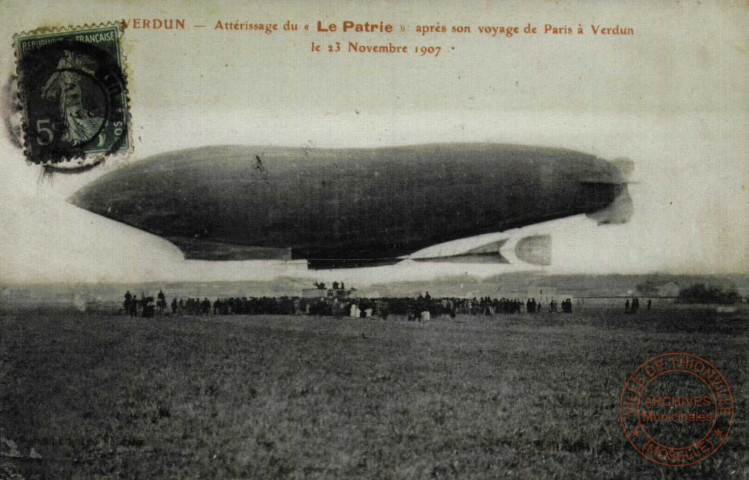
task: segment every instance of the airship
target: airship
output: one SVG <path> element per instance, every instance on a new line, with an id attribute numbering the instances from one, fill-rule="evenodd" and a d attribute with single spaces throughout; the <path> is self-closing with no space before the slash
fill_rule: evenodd
<path id="1" fill-rule="evenodd" d="M 351 268 L 395 264 L 428 247 L 496 232 L 523 231 L 524 227 L 583 214 L 597 225 L 627 223 L 632 213 L 632 202 L 627 189 L 631 160 L 608 161 L 589 154 L 565 149 L 503 144 L 433 144 L 363 149 L 323 149 L 258 146 L 212 146 L 168 152 L 125 165 L 89 183 L 68 199 L 73 205 L 164 238 L 176 245 L 187 259 L 214 260 L 306 260 L 310 269 Z M 412 259 L 422 261 L 466 263 L 516 263 L 538 266 L 550 265 L 552 235 L 538 234 L 500 239 L 460 252 Z"/>

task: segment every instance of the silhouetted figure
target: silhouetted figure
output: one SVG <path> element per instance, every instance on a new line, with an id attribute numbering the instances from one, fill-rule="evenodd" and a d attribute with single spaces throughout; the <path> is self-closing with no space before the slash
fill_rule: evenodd
<path id="1" fill-rule="evenodd" d="M 141 317 L 146 318 L 152 318 L 154 314 L 155 307 L 150 303 L 153 302 L 153 297 L 147 297 L 142 294 L 141 301 L 140 300 L 141 306 Z"/>
<path id="2" fill-rule="evenodd" d="M 166 309 L 167 305 L 165 296 L 162 290 L 161 289 L 157 295 L 157 301 L 156 305 L 158 313 L 161 315 L 163 315 Z"/>
<path id="3" fill-rule="evenodd" d="M 171 307 L 172 315 L 176 315 L 178 307 L 178 303 L 176 297 L 175 297 L 171 303 Z"/>
<path id="4" fill-rule="evenodd" d="M 133 317 L 137 317 L 137 307 L 138 303 L 137 296 L 133 295 L 131 300 L 129 304 L 129 315 Z"/>
<path id="5" fill-rule="evenodd" d="M 211 303 L 206 296 L 201 304 L 201 313 L 206 315 L 210 314 L 211 304 Z"/>
<path id="6" fill-rule="evenodd" d="M 629 314 L 630 312 L 630 303 L 628 298 L 625 302 L 625 313 Z"/>
<path id="7" fill-rule="evenodd" d="M 132 295 L 128 290 L 124 296 L 125 299 L 123 305 L 124 309 L 124 313 L 129 316 L 130 310 L 130 306 L 132 299 Z"/>
<path id="8" fill-rule="evenodd" d="M 647 307 L 647 311 L 650 311 L 651 309 L 652 304 L 652 300 L 650 299 L 648 299 L 646 309 Z"/>
<path id="9" fill-rule="evenodd" d="M 564 303 L 563 310 L 566 313 L 572 313 L 572 303 L 571 299 L 566 299 Z"/>

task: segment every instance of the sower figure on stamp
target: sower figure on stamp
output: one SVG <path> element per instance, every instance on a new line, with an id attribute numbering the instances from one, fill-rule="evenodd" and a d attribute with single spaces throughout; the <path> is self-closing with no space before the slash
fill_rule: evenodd
<path id="1" fill-rule="evenodd" d="M 66 49 L 57 66 L 57 70 L 52 74 L 43 87 L 41 93 L 45 100 L 58 102 L 60 115 L 65 125 L 65 131 L 62 136 L 63 140 L 73 146 L 77 146 L 88 141 L 98 133 L 104 120 L 102 113 L 91 111 L 84 107 L 81 86 L 83 75 L 87 74 L 93 77 L 94 61 L 83 55 L 77 55 Z"/>

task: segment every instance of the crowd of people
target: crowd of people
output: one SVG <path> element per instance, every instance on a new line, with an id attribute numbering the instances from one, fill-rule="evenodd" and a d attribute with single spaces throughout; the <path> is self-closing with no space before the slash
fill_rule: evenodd
<path id="1" fill-rule="evenodd" d="M 154 304 L 154 297 L 145 295 L 143 292 L 140 299 L 128 291 L 124 294 L 123 311 L 124 313 L 130 316 L 153 317 L 155 313 L 164 314 L 167 306 L 165 294 L 160 290 L 157 296 L 156 302 Z"/>
<path id="2" fill-rule="evenodd" d="M 635 314 L 639 311 L 640 307 L 640 303 L 638 298 L 634 297 L 630 303 L 630 299 L 626 299 L 625 304 L 625 314 Z M 651 310 L 652 300 L 648 299 L 646 304 L 646 308 L 649 312 Z"/>
<path id="3" fill-rule="evenodd" d="M 152 317 L 156 314 L 163 315 L 303 315 L 366 318 L 374 317 L 387 318 L 391 315 L 401 315 L 412 321 L 420 321 L 444 315 L 454 317 L 459 314 L 485 315 L 551 312 L 559 312 L 559 304 L 553 298 L 544 309 L 544 304 L 534 298 L 523 300 L 516 298 L 494 298 L 490 297 L 474 298 L 432 298 L 429 293 L 412 298 L 393 297 L 389 298 L 352 298 L 336 296 L 313 298 L 287 296 L 275 297 L 235 297 L 210 299 L 205 298 L 173 298 L 168 305 L 164 291 L 160 291 L 155 298 L 141 293 L 140 299 L 128 291 L 124 297 L 123 312 L 131 316 Z M 572 299 L 565 299 L 561 304 L 561 313 L 572 313 Z"/>

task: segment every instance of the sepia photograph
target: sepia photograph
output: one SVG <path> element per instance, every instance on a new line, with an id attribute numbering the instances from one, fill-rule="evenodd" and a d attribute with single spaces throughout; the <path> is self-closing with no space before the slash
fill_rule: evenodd
<path id="1" fill-rule="evenodd" d="M 58 2 L 0 1 L 0 203 L 0 479 L 384 479 L 749 478 L 749 161 L 749 4 L 743 1 L 495 2 L 224 1 L 67 0 Z"/>

